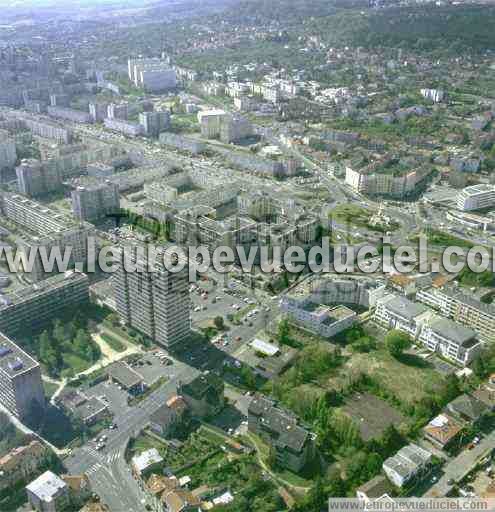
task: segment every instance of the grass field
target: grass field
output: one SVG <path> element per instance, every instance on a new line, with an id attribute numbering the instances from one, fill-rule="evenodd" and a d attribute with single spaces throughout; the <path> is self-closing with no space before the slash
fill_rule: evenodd
<path id="1" fill-rule="evenodd" d="M 109 333 L 103 333 L 100 335 L 104 342 L 108 344 L 114 351 L 119 352 L 124 352 L 126 349 L 125 345 L 115 336 Z"/>
<path id="2" fill-rule="evenodd" d="M 362 373 L 366 374 L 375 379 L 385 390 L 394 395 L 403 402 L 410 403 L 431 395 L 431 392 L 439 388 L 443 378 L 434 368 L 431 364 L 416 356 L 404 356 L 400 362 L 392 356 L 383 347 L 369 353 L 355 354 L 346 362 L 337 377 L 329 379 L 328 386 L 338 388 L 342 387 L 349 379 Z"/>

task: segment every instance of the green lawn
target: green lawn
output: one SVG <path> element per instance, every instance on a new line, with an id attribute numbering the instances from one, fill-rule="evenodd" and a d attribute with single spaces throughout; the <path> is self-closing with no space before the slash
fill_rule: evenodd
<path id="1" fill-rule="evenodd" d="M 46 398 L 48 399 L 52 397 L 55 392 L 58 388 L 57 384 L 45 381 L 43 381 L 43 385 Z"/>

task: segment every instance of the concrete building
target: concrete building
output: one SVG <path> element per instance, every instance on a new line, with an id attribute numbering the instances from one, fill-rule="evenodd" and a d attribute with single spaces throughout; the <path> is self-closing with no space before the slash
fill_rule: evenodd
<path id="1" fill-rule="evenodd" d="M 89 114 L 93 122 L 103 122 L 108 115 L 108 103 L 100 103 L 93 102 L 89 104 Z"/>
<path id="2" fill-rule="evenodd" d="M 45 117 L 31 115 L 27 113 L 15 111 L 5 114 L 6 119 L 17 123 L 19 128 L 27 128 L 35 135 L 45 138 L 53 139 L 64 144 L 71 144 L 73 137 L 73 133 L 70 129 L 66 128 L 61 124 L 56 123 Z"/>
<path id="3" fill-rule="evenodd" d="M 474 330 L 465 327 L 451 320 L 435 316 L 425 323 L 421 331 L 419 339 L 429 349 L 440 354 L 442 356 L 464 366 L 467 365 L 477 357 L 481 352 L 482 344 Z"/>
<path id="4" fill-rule="evenodd" d="M 202 137 L 209 139 L 214 139 L 220 137 L 222 123 L 227 114 L 224 110 L 220 110 L 215 110 L 200 111 L 198 114 L 198 121 L 200 125 L 201 133 Z"/>
<path id="5" fill-rule="evenodd" d="M 170 113 L 166 111 L 162 111 L 160 112 L 143 112 L 139 114 L 139 123 L 143 128 L 145 136 L 146 135 L 154 137 L 158 137 L 160 133 L 169 129 L 171 121 L 170 117 Z"/>
<path id="6" fill-rule="evenodd" d="M 115 118 L 106 118 L 104 121 L 105 128 L 118 132 L 131 137 L 136 137 L 140 136 L 144 134 L 144 129 L 142 125 Z"/>
<path id="7" fill-rule="evenodd" d="M 115 119 L 126 120 L 128 119 L 128 111 L 129 105 L 126 103 L 121 103 L 117 104 L 113 103 L 109 103 L 107 109 L 107 117 L 111 119 Z"/>
<path id="8" fill-rule="evenodd" d="M 98 178 L 106 178 L 113 175 L 116 169 L 112 165 L 101 162 L 96 162 L 87 166 L 87 173 L 89 177 Z"/>
<path id="9" fill-rule="evenodd" d="M 74 215 L 78 220 L 92 222 L 104 218 L 108 215 L 118 213 L 120 206 L 120 199 L 118 187 L 115 183 L 106 182 L 87 187 L 78 187 L 71 192 L 72 207 Z"/>
<path id="10" fill-rule="evenodd" d="M 425 98 L 430 100 L 435 103 L 439 103 L 443 101 L 445 98 L 445 93 L 442 89 L 437 89 L 425 88 L 420 90 L 421 95 Z"/>
<path id="11" fill-rule="evenodd" d="M 89 303 L 89 283 L 88 278 L 85 274 L 72 271 L 62 274 L 56 274 L 34 285 L 27 286 L 7 295 L 0 295 L 0 332 L 14 336 L 27 330 L 35 332 L 51 324 L 54 318 L 68 308 L 73 308 Z"/>
<path id="12" fill-rule="evenodd" d="M 206 144 L 195 140 L 189 137 L 185 136 L 178 135 L 171 133 L 161 133 L 159 137 L 159 142 L 164 145 L 181 151 L 185 151 L 190 153 L 194 155 L 200 154 L 206 150 Z"/>
<path id="13" fill-rule="evenodd" d="M 20 164 L 16 169 L 17 180 L 17 184 L 19 192 L 26 196 L 33 198 L 40 197 L 60 189 L 62 185 L 62 179 L 56 167 L 44 165 L 39 160 L 31 159 L 26 160 L 22 160 Z"/>
<path id="14" fill-rule="evenodd" d="M 139 59 L 128 59 L 128 70 L 129 78 L 137 87 L 141 87 L 148 92 L 153 93 L 161 92 L 177 88 L 177 72 L 172 68 L 167 60 L 156 58 L 141 58 Z"/>
<path id="15" fill-rule="evenodd" d="M 432 454 L 419 446 L 414 444 L 411 444 L 399 450 L 393 457 L 389 457 L 383 464 L 383 470 L 392 483 L 396 486 L 400 488 L 413 479 L 427 472 L 432 458 Z"/>
<path id="16" fill-rule="evenodd" d="M 66 120 L 78 123 L 91 123 L 92 119 L 89 113 L 73 109 L 60 107 L 55 107 L 49 106 L 47 108 L 47 112 L 50 117 Z"/>
<path id="17" fill-rule="evenodd" d="M 36 416 L 41 414 L 45 406 L 44 390 L 41 378 L 41 371 L 39 363 L 25 352 L 12 341 L 0 332 L 0 401 L 11 413 L 22 420 L 31 419 L 40 419 Z"/>
<path id="18" fill-rule="evenodd" d="M 2 193 L 0 197 L 0 210 L 1 214 L 18 226 L 17 237 L 17 244 L 20 249 L 26 251 L 29 258 L 29 251 L 38 250 L 33 266 L 29 273 L 29 278 L 34 281 L 44 279 L 47 274 L 44 269 L 38 248 L 44 247 L 47 251 L 53 247 L 59 247 L 62 252 L 68 247 L 71 251 L 69 265 L 88 262 L 88 238 L 94 233 L 94 228 L 91 224 L 75 222 L 73 218 L 62 214 L 43 205 L 16 194 Z M 55 265 L 53 271 L 57 271 Z"/>
<path id="19" fill-rule="evenodd" d="M 70 495 L 69 488 L 66 482 L 50 471 L 47 471 L 38 478 L 26 486 L 26 490 L 28 498 L 30 504 L 36 512 L 60 512 L 67 508 L 70 502 Z"/>
<path id="20" fill-rule="evenodd" d="M 332 337 L 352 326 L 357 320 L 357 314 L 346 306 L 329 306 L 313 301 L 311 296 L 300 299 L 285 296 L 281 301 L 281 311 L 288 315 L 290 319 L 307 329 L 324 337 Z"/>
<path id="21" fill-rule="evenodd" d="M 67 94 L 51 94 L 50 97 L 50 106 L 55 107 L 68 107 L 70 103 L 70 96 Z"/>
<path id="22" fill-rule="evenodd" d="M 420 290 L 416 295 L 416 299 L 438 311 L 443 316 L 472 329 L 477 332 L 481 340 L 486 341 L 495 341 L 495 307 L 490 304 L 484 304 L 480 300 L 457 289 L 449 287 L 445 287 L 441 289 L 433 288 Z"/>
<path id="23" fill-rule="evenodd" d="M 390 294 L 377 300 L 376 309 L 374 315 L 374 320 L 389 329 L 397 329 L 410 335 L 412 339 L 417 339 L 421 332 L 423 325 L 432 313 L 425 306 L 413 302 L 402 296 Z"/>
<path id="24" fill-rule="evenodd" d="M 346 174 L 345 181 L 351 188 L 357 192 L 371 196 L 381 196 L 397 198 L 403 198 L 415 193 L 423 187 L 430 174 L 434 171 L 432 167 L 428 165 L 417 165 L 419 163 L 398 161 L 392 158 L 386 158 L 379 161 L 361 168 L 346 167 Z"/>
<path id="25" fill-rule="evenodd" d="M 281 408 L 273 401 L 263 395 L 257 394 L 249 404 L 248 413 L 248 430 L 259 436 L 275 450 L 277 463 L 281 466 L 297 473 L 314 457 L 314 436 L 306 429 L 300 425 L 296 416 L 291 412 Z"/>
<path id="26" fill-rule="evenodd" d="M 119 269 L 114 276 L 113 282 L 118 313 L 125 324 L 137 329 L 160 345 L 170 349 L 176 347 L 187 340 L 190 334 L 190 308 L 188 270 L 186 263 L 179 272 L 168 272 L 163 263 L 163 253 L 156 258 L 156 264 L 150 268 L 146 259 L 142 254 L 138 254 L 139 247 L 124 246 L 122 251 L 121 264 Z M 139 270 L 130 272 L 126 271 L 126 262 L 131 262 Z M 168 254 L 168 258 L 174 259 L 174 255 Z"/>
<path id="27" fill-rule="evenodd" d="M 5 169 L 11 169 L 14 167 L 17 160 L 17 155 L 15 141 L 8 136 L 8 132 L 2 131 L 0 134 L 0 170 Z"/>
<path id="28" fill-rule="evenodd" d="M 222 119 L 220 129 L 220 140 L 225 143 L 236 143 L 248 137 L 252 136 L 254 132 L 253 127 L 249 120 L 245 117 L 238 114 L 228 114 Z"/>
<path id="29" fill-rule="evenodd" d="M 465 188 L 457 194 L 456 202 L 458 210 L 467 211 L 477 210 L 494 207 L 495 205 L 495 185 L 479 184 Z"/>

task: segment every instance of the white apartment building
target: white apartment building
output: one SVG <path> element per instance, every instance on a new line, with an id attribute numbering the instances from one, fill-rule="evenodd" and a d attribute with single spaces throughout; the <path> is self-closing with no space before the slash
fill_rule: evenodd
<path id="1" fill-rule="evenodd" d="M 403 487 L 408 481 L 426 471 L 433 455 L 428 451 L 415 444 L 411 444 L 402 448 L 394 456 L 387 458 L 383 464 L 383 470 L 391 482 L 399 488 Z"/>
<path id="2" fill-rule="evenodd" d="M 442 315 L 476 331 L 483 341 L 495 341 L 495 307 L 490 304 L 484 304 L 476 298 L 466 294 L 458 290 L 445 287 L 441 289 L 432 288 L 419 291 L 416 296 L 417 300 L 439 311 Z"/>
<path id="3" fill-rule="evenodd" d="M 47 471 L 38 478 L 25 487 L 30 504 L 36 512 L 60 512 L 67 508 L 69 504 L 70 498 L 69 488 L 65 481 L 51 471 Z"/>
<path id="4" fill-rule="evenodd" d="M 462 365 L 467 365 L 481 353 L 482 344 L 474 330 L 465 327 L 451 320 L 439 317 L 435 315 L 428 320 L 423 326 L 419 339 L 429 349 L 440 354 L 444 357 L 452 360 Z"/>
<path id="5" fill-rule="evenodd" d="M 420 90 L 421 95 L 425 98 L 430 100 L 435 103 L 438 103 L 443 101 L 445 97 L 445 93 L 442 89 L 437 89 L 425 88 Z"/>
<path id="6" fill-rule="evenodd" d="M 227 114 L 224 110 L 212 109 L 214 110 L 200 111 L 197 117 L 200 125 L 201 131 L 201 135 L 205 138 L 209 139 L 220 138 L 221 128 L 223 120 Z"/>
<path id="7" fill-rule="evenodd" d="M 332 337 L 352 326 L 357 321 L 357 314 L 350 309 L 344 306 L 338 306 L 332 307 L 314 302 L 311 296 L 300 299 L 286 296 L 282 298 L 280 305 L 281 311 L 288 315 L 290 319 L 301 325 L 305 328 L 324 337 Z"/>
<path id="8" fill-rule="evenodd" d="M 425 306 L 413 302 L 402 296 L 398 296 L 393 294 L 389 294 L 377 300 L 376 309 L 374 315 L 374 320 L 380 324 L 390 329 L 397 329 L 408 334 L 414 339 L 418 339 L 423 325 L 432 314 Z"/>
<path id="9" fill-rule="evenodd" d="M 479 184 L 465 188 L 457 194 L 456 202 L 458 210 L 467 211 L 477 210 L 495 206 L 495 185 Z"/>

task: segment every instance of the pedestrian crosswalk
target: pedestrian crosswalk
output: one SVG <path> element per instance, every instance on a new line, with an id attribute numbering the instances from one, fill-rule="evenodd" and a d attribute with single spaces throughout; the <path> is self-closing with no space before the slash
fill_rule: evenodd
<path id="1" fill-rule="evenodd" d="M 118 451 L 114 452 L 108 454 L 104 456 L 96 452 L 95 453 L 99 461 L 96 462 L 85 471 L 88 477 L 96 473 L 106 465 L 112 464 L 122 457 L 122 453 Z"/>
<path id="2" fill-rule="evenodd" d="M 88 477 L 96 473 L 102 468 L 102 464 L 98 462 L 94 464 L 85 472 Z"/>
<path id="3" fill-rule="evenodd" d="M 112 463 L 119 459 L 121 455 L 121 453 L 119 452 L 115 452 L 107 455 L 106 459 L 107 463 Z"/>

